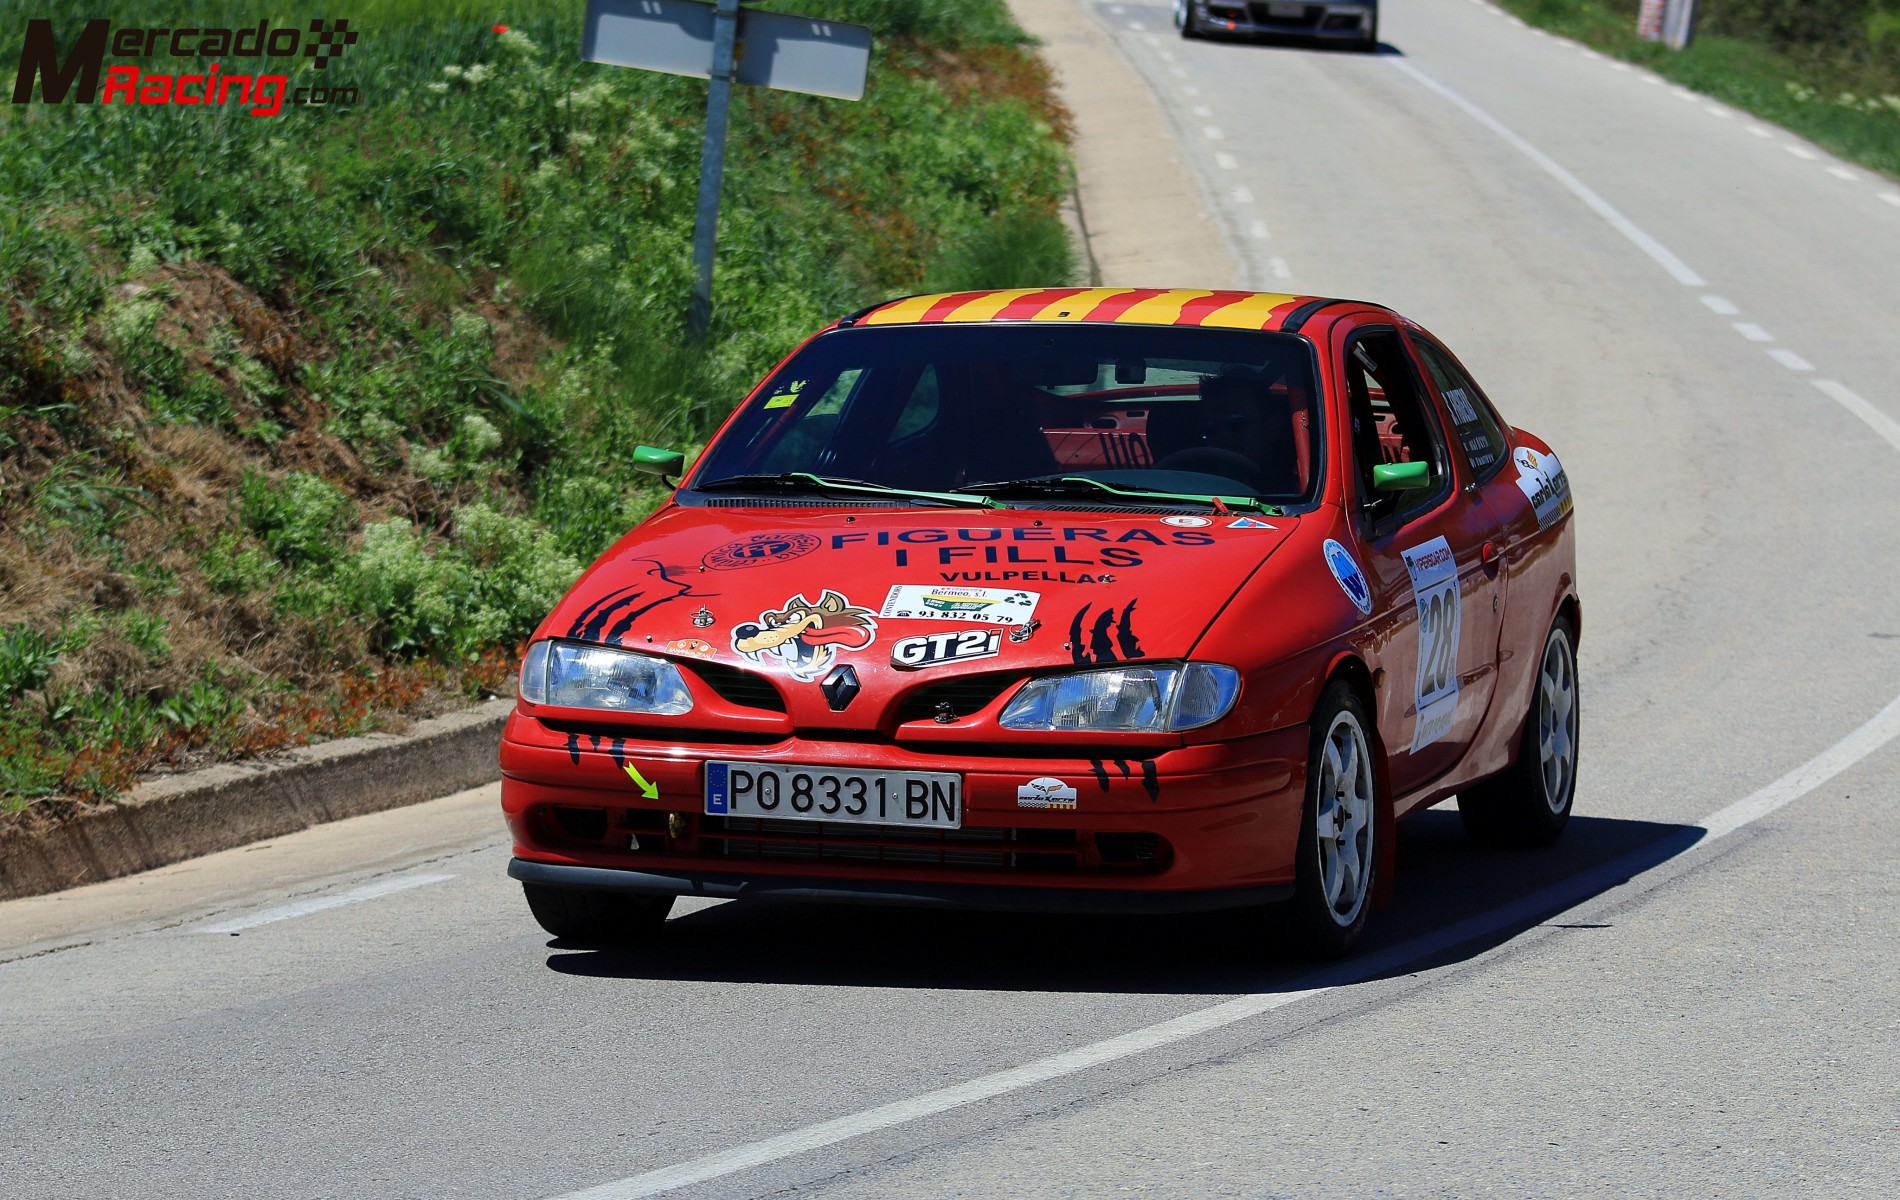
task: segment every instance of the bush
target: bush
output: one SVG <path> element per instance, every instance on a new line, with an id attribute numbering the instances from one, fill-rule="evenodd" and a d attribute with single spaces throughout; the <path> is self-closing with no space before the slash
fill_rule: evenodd
<path id="1" fill-rule="evenodd" d="M 335 559 L 342 550 L 341 536 L 354 519 L 354 504 L 338 487 L 313 474 L 293 471 L 275 482 L 259 471 L 246 472 L 240 487 L 240 513 L 246 525 L 258 535 L 278 560 L 293 567 L 326 564 Z"/>

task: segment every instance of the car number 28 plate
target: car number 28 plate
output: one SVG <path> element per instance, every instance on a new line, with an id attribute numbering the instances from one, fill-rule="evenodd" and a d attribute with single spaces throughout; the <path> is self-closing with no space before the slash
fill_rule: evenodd
<path id="1" fill-rule="evenodd" d="M 705 812 L 710 815 L 734 816 L 960 829 L 962 812 L 961 776 L 948 773 L 866 771 L 827 767 L 711 761 L 706 768 Z"/>

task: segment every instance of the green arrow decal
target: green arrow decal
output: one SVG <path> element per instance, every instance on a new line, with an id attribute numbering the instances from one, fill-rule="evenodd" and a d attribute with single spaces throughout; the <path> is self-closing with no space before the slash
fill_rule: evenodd
<path id="1" fill-rule="evenodd" d="M 627 774 L 648 800 L 656 799 L 658 795 L 658 790 L 657 786 L 648 782 L 632 763 L 624 764 L 624 769 Z"/>

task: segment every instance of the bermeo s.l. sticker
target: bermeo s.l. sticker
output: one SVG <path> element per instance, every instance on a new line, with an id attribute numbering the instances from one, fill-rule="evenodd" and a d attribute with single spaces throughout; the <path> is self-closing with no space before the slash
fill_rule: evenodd
<path id="1" fill-rule="evenodd" d="M 1418 615 L 1419 649 L 1415 691 L 1417 717 L 1410 751 L 1414 753 L 1449 734 L 1456 714 L 1459 685 L 1457 666 L 1461 621 L 1461 604 L 1457 563 L 1444 538 L 1440 537 L 1401 552 L 1415 592 Z"/>
<path id="2" fill-rule="evenodd" d="M 1372 601 L 1368 583 L 1351 553 L 1336 540 L 1328 539 L 1323 546 L 1323 553 L 1327 563 L 1343 591 L 1363 615 L 1369 615 L 1372 610 Z"/>
<path id="3" fill-rule="evenodd" d="M 1008 589 L 899 584 L 892 586 L 879 613 L 880 618 L 956 621 L 1018 625 L 1026 623 L 1034 615 L 1040 593 Z"/>
<path id="4" fill-rule="evenodd" d="M 899 669 L 914 669 L 998 656 L 1004 632 L 999 628 L 966 628 L 904 638 L 892 643 L 891 664 Z"/>
<path id="5" fill-rule="evenodd" d="M 1572 509 L 1572 497 L 1566 474 L 1555 454 L 1540 453 L 1525 446 L 1514 451 L 1513 462 L 1518 472 L 1517 485 L 1524 493 L 1534 508 L 1540 529 L 1547 528 Z"/>
<path id="6" fill-rule="evenodd" d="M 1042 809 L 1073 810 L 1077 808 L 1078 796 L 1077 790 L 1058 779 L 1050 777 L 1040 777 L 1019 786 L 1017 790 L 1017 807 L 1025 809 Z"/>

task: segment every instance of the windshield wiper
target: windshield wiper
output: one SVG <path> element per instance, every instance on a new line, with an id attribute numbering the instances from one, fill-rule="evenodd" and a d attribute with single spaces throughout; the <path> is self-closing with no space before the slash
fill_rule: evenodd
<path id="1" fill-rule="evenodd" d="M 1246 496 L 1174 493 L 1150 489 L 1122 487 L 1084 476 L 1045 476 L 1011 480 L 976 483 L 957 488 L 958 492 L 989 496 L 1034 495 L 1064 497 L 1093 497 L 1108 495 L 1120 500 L 1142 500 L 1200 504 L 1272 514 L 1275 510 L 1256 497 Z"/>
<path id="2" fill-rule="evenodd" d="M 701 492 L 773 490 L 808 493 L 885 496 L 929 501 L 952 506 L 995 508 L 1007 507 L 998 502 L 979 495 L 944 493 L 886 486 L 861 480 L 822 476 L 805 472 L 784 472 L 771 474 L 743 474 L 692 485 L 692 490 Z"/>

